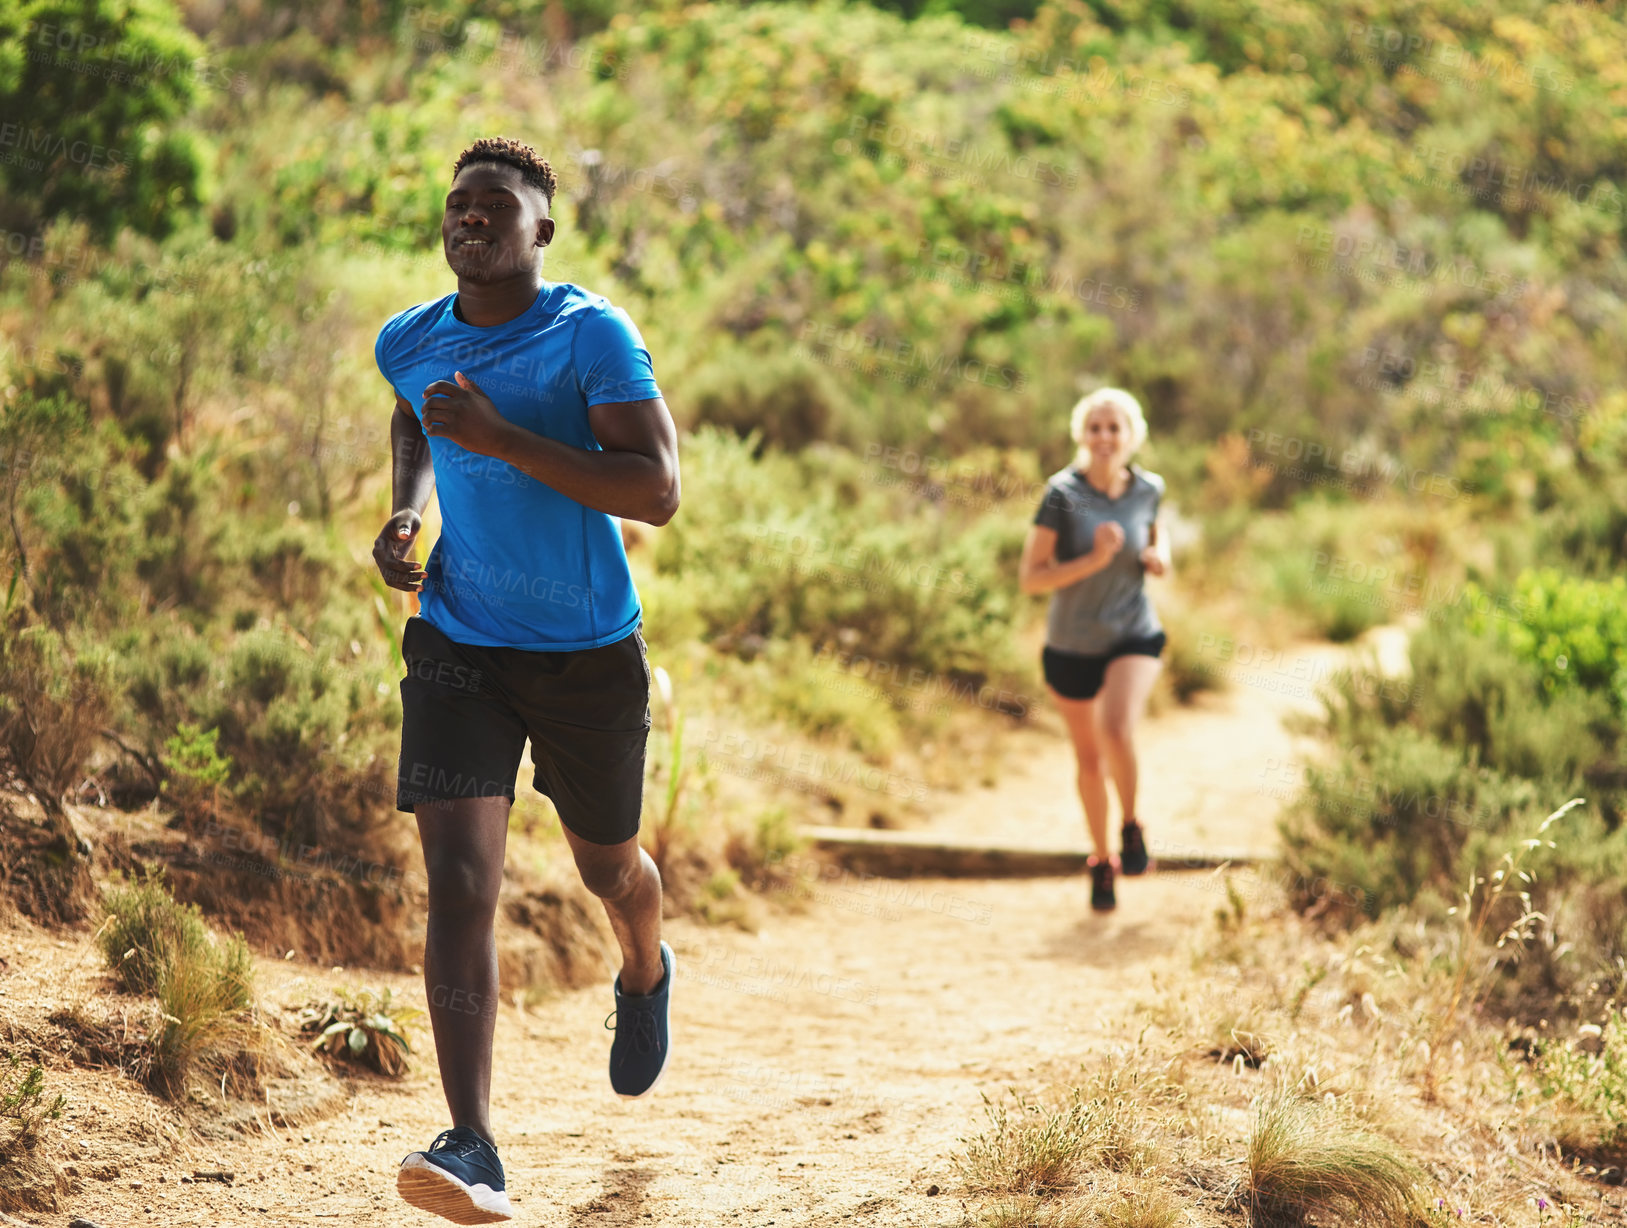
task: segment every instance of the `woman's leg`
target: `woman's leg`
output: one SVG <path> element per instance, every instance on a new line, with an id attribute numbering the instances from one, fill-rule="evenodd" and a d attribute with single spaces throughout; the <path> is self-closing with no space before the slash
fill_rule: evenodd
<path id="1" fill-rule="evenodd" d="M 1138 768 L 1133 742 L 1134 728 L 1141 718 L 1162 664 L 1158 658 L 1142 655 L 1126 655 L 1112 660 L 1107 666 L 1104 684 L 1097 701 L 1100 706 L 1100 735 L 1102 752 L 1118 793 L 1125 822 L 1139 821 L 1136 810 Z"/>
<path id="2" fill-rule="evenodd" d="M 1107 823 L 1109 802 L 1096 726 L 1097 700 L 1073 700 L 1065 698 L 1051 688 L 1051 694 L 1067 726 L 1076 755 L 1077 767 L 1077 786 L 1096 856 L 1104 860 L 1110 857 Z"/>

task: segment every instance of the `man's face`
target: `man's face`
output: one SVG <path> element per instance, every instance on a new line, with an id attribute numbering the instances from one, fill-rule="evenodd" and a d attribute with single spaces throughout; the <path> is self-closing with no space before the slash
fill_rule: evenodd
<path id="1" fill-rule="evenodd" d="M 552 237 L 555 223 L 547 216 L 547 200 L 540 191 L 524 183 L 520 170 L 502 163 L 470 163 L 457 175 L 447 196 L 442 225 L 443 249 L 448 265 L 460 279 L 476 283 L 492 283 L 540 268 L 543 248 Z"/>

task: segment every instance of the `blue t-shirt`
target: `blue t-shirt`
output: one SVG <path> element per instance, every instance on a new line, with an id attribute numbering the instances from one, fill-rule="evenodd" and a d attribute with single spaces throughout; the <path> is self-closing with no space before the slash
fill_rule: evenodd
<path id="1" fill-rule="evenodd" d="M 470 451 L 446 437 L 428 437 L 442 517 L 441 534 L 430 554 L 420 601 L 421 616 L 455 642 L 541 651 L 570 651 L 602 646 L 630 635 L 642 617 L 616 517 L 586 507 L 499 459 Z M 582 449 L 600 449 L 589 425 L 589 406 L 654 399 L 661 396 L 640 333 L 623 310 L 573 284 L 544 282 L 533 305 L 514 320 L 492 327 L 473 327 L 454 316 L 455 294 L 402 311 L 383 325 L 374 350 L 379 370 L 422 420 L 425 387 L 460 371 L 486 393 L 504 418 L 530 431 Z"/>

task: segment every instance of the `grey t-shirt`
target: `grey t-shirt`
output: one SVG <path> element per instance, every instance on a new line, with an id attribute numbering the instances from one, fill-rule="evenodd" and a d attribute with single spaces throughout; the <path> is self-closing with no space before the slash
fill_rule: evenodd
<path id="1" fill-rule="evenodd" d="M 1125 541 L 1106 568 L 1053 593 L 1048 613 L 1047 646 L 1058 651 L 1088 655 L 1101 655 L 1122 640 L 1152 636 L 1163 630 L 1144 588 L 1144 570 L 1139 555 L 1146 548 L 1166 485 L 1161 477 L 1130 464 L 1131 482 L 1121 496 L 1111 500 L 1070 466 L 1051 477 L 1034 523 L 1057 531 L 1055 558 L 1062 563 L 1091 552 L 1096 527 L 1111 519 L 1123 528 Z"/>

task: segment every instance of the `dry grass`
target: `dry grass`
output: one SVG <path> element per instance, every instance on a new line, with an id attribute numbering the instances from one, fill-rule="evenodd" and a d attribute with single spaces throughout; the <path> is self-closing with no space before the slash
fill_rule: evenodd
<path id="1" fill-rule="evenodd" d="M 1117 1196 L 1103 1199 L 1098 1209 L 1097 1222 L 1103 1228 L 1173 1228 L 1185 1222 L 1185 1215 L 1178 1199 L 1166 1189 L 1150 1182 L 1140 1182 L 1118 1191 Z"/>
<path id="2" fill-rule="evenodd" d="M 1146 969 L 1154 989 L 1099 1042 L 1123 1054 L 1114 1069 L 1122 1087 L 1138 1069 L 1159 1080 L 1159 1095 L 1131 1095 L 1118 1113 L 1097 1104 L 1100 1083 L 1057 1072 L 990 1108 L 987 1128 L 965 1146 L 961 1165 L 973 1223 L 1041 1226 L 1068 1223 L 1233 1225 L 1321 1224 L 1414 1225 L 1428 1218 L 1536 1227 L 1544 1199 L 1550 1224 L 1627 1224 L 1627 1195 L 1618 1184 L 1627 1107 L 1627 1023 L 1615 1023 L 1615 985 L 1602 982 L 1587 1016 L 1600 1022 L 1572 1040 L 1569 1025 L 1519 1030 L 1500 1017 L 1460 1010 L 1452 1040 L 1436 1048 L 1429 1044 L 1455 988 L 1470 1002 L 1474 976 L 1461 978 L 1461 921 L 1401 912 L 1335 937 L 1283 909 L 1269 879 L 1242 875 L 1235 887 L 1247 910 L 1225 909 L 1225 925 L 1194 939 L 1192 950 Z M 1117 1119 L 1140 1152 L 1132 1174 L 1114 1170 L 1102 1126 Z"/>
<path id="3" fill-rule="evenodd" d="M 144 1050 L 134 1065 L 156 1090 L 177 1099 L 188 1091 L 197 1075 L 207 1071 L 211 1083 L 252 1092 L 275 1061 L 275 1035 L 255 1015 L 252 954 L 241 935 L 222 941 L 210 932 L 196 906 L 176 904 L 158 877 L 148 876 L 141 883 L 109 891 L 106 901 L 108 916 L 97 936 L 102 953 L 125 992 L 152 995 L 156 1000 L 156 1016 L 147 1032 Z"/>
<path id="4" fill-rule="evenodd" d="M 969 1141 L 957 1162 L 966 1186 L 974 1193 L 1032 1196 L 1057 1193 L 1076 1187 L 1085 1173 L 1095 1168 L 1120 1173 L 1142 1173 L 1157 1160 L 1159 1124 L 1168 1116 L 1168 1104 L 1181 1098 L 1160 1072 L 1143 1070 L 1129 1063 L 1100 1070 L 1082 1087 L 1051 1103 L 1027 1099 L 1013 1089 L 1006 1100 L 985 1102 L 989 1126 Z"/>
<path id="5" fill-rule="evenodd" d="M 1309 1220 L 1358 1214 L 1365 1223 L 1405 1228 L 1419 1221 L 1421 1201 L 1416 1190 L 1425 1177 L 1420 1167 L 1390 1140 L 1351 1125 L 1334 1111 L 1291 1088 L 1279 1087 L 1257 1098 L 1247 1157 L 1247 1176 L 1242 1198 L 1257 1228 L 1299 1225 Z"/>
<path id="6" fill-rule="evenodd" d="M 983 1208 L 976 1222 L 979 1228 L 1092 1228 L 1095 1219 L 1083 1203 L 1047 1203 L 1034 1196 L 1019 1196 L 1000 1199 Z"/>

